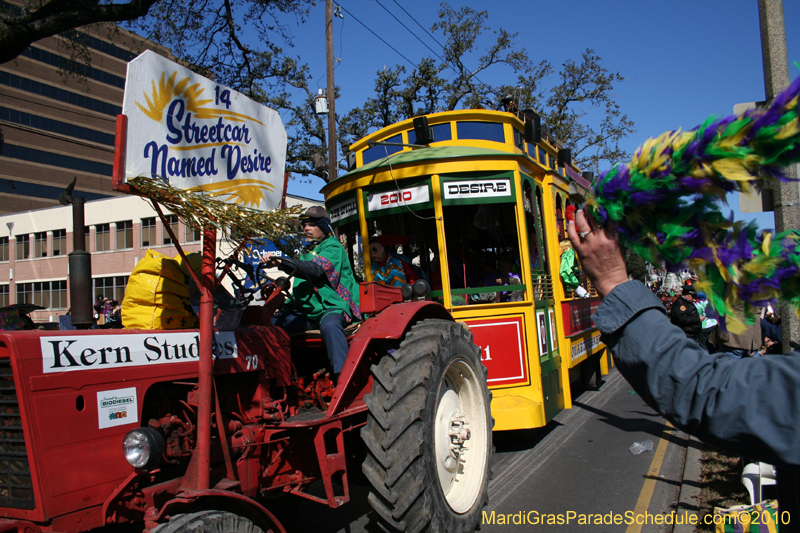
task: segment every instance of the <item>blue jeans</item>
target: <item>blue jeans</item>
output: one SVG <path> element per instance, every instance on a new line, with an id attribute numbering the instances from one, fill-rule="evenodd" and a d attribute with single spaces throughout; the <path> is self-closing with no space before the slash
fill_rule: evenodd
<path id="1" fill-rule="evenodd" d="M 282 328 L 290 334 L 307 331 L 313 329 L 319 329 L 322 339 L 327 351 L 328 358 L 333 368 L 334 375 L 340 373 L 342 369 L 348 353 L 348 344 L 344 329 L 346 322 L 344 313 L 337 311 L 331 311 L 324 315 L 319 323 L 309 320 L 306 315 L 295 309 L 285 308 L 280 314 L 272 319 L 273 324 Z"/>
<path id="2" fill-rule="evenodd" d="M 719 352 L 724 352 L 732 358 L 737 359 L 741 359 L 750 356 L 750 350 L 747 349 L 735 348 L 724 345 L 717 346 Z M 760 355 L 756 349 L 754 357 L 760 357 Z"/>

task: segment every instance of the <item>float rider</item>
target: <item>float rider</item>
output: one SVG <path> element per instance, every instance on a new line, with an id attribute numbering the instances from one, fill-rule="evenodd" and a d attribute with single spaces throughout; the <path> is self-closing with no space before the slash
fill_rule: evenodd
<path id="1" fill-rule="evenodd" d="M 371 270 L 374 281 L 389 286 L 401 287 L 407 283 L 412 283 L 421 277 L 416 273 L 412 264 L 389 252 L 388 247 L 394 245 L 407 243 L 409 239 L 385 235 L 371 237 L 369 243 L 369 250 L 371 262 Z"/>
<path id="2" fill-rule="evenodd" d="M 360 320 L 358 283 L 356 281 L 345 249 L 333 235 L 328 214 L 321 206 L 311 206 L 300 218 L 303 225 L 303 232 L 308 244 L 297 260 L 266 253 L 259 261 L 269 267 L 277 267 L 287 273 L 294 276 L 291 299 L 273 320 L 273 324 L 283 328 L 290 334 L 319 328 L 335 377 L 341 372 L 348 352 L 348 345 L 344 329 L 347 324 Z"/>

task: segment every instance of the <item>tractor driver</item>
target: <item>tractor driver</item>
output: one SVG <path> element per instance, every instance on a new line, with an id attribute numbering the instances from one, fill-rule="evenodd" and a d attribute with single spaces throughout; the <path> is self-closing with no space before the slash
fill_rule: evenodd
<path id="1" fill-rule="evenodd" d="M 348 352 L 348 346 L 344 329 L 346 324 L 360 320 L 358 285 L 356 281 L 344 247 L 333 237 L 328 214 L 321 206 L 311 206 L 301 217 L 305 237 L 309 242 L 303 254 L 296 260 L 269 254 L 263 255 L 259 261 L 269 267 L 276 267 L 294 276 L 291 299 L 273 320 L 274 324 L 284 329 L 290 334 L 319 328 L 335 377 L 341 372 Z"/>

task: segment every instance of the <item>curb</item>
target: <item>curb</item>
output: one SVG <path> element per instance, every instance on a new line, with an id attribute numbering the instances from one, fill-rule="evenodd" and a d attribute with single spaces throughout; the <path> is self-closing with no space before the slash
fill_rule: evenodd
<path id="1" fill-rule="evenodd" d="M 702 488 L 700 480 L 700 463 L 702 451 L 702 446 L 701 442 L 692 436 L 687 436 L 687 443 L 683 477 L 681 484 L 677 508 L 677 512 L 681 515 L 699 515 L 699 509 L 697 503 L 697 498 Z M 690 524 L 686 524 L 684 519 L 684 524 L 678 524 L 673 528 L 673 533 L 693 533 L 696 527 Z"/>

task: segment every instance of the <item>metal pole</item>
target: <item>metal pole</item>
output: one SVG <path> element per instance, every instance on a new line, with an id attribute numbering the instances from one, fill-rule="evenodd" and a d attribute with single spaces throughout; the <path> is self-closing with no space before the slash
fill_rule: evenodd
<path id="1" fill-rule="evenodd" d="M 213 296 L 215 285 L 216 230 L 212 227 L 204 228 L 203 242 L 202 279 L 200 312 L 199 363 L 198 396 L 197 445 L 195 451 L 197 456 L 194 462 L 196 468 L 195 489 L 200 490 L 208 489 L 210 485 L 210 455 L 211 423 L 213 384 L 213 325 L 214 305 Z"/>
<path id="2" fill-rule="evenodd" d="M 90 329 L 93 324 L 93 310 L 92 305 L 94 296 L 92 292 L 91 255 L 85 248 L 85 197 L 75 196 L 72 200 L 73 222 L 73 251 L 68 255 L 70 302 L 70 323 L 78 329 Z"/>
<path id="3" fill-rule="evenodd" d="M 789 76 L 782 0 L 758 0 L 766 99 L 769 103 L 784 89 L 790 84 Z M 789 181 L 774 189 L 774 207 L 776 231 L 780 232 L 800 227 L 800 192 L 796 181 Z M 791 305 L 787 303 L 780 306 L 783 352 L 791 350 L 790 342 L 800 342 L 800 323 Z M 787 177 L 793 180 L 797 177 L 797 165 L 792 165 L 786 169 Z"/>
<path id="4" fill-rule="evenodd" d="M 337 144 L 336 129 L 334 71 L 333 48 L 333 30 L 332 26 L 333 16 L 333 11 L 332 0 L 326 0 L 326 46 L 327 80 L 328 120 L 328 182 L 333 181 L 338 176 L 337 165 Z"/>

